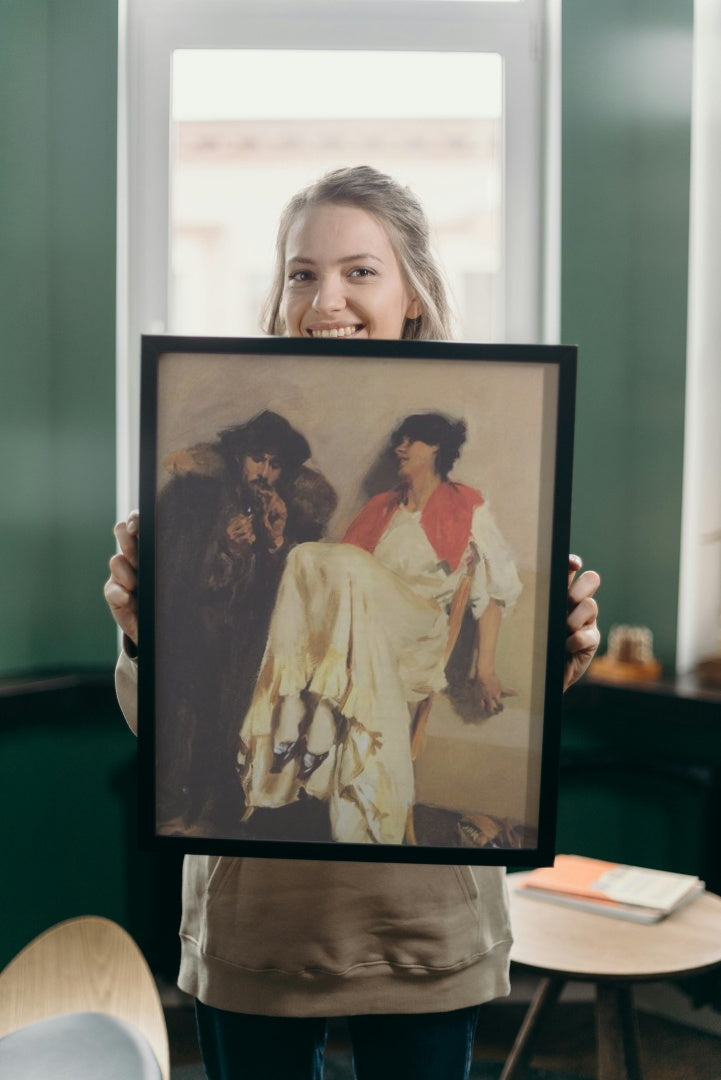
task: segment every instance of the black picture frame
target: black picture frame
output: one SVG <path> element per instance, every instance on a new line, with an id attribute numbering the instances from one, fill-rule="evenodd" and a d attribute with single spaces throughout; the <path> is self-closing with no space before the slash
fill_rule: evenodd
<path id="1" fill-rule="evenodd" d="M 143 848 L 219 855 L 519 866 L 549 865 L 554 855 L 566 618 L 577 348 L 565 346 L 282 338 L 216 338 L 157 335 L 142 338 L 139 577 L 139 707 L 140 841 Z M 382 603 L 347 601 L 371 621 L 351 624 L 347 685 L 328 699 L 311 688 L 332 647 L 337 662 L 342 600 L 299 577 L 298 566 L 311 554 L 324 581 L 330 558 L 364 560 L 363 582 L 376 588 L 376 556 L 340 539 L 359 510 L 377 493 L 384 514 L 397 477 L 388 473 L 390 433 L 408 417 L 433 412 L 467 423 L 467 436 L 443 494 L 468 500 L 455 531 L 463 539 L 472 521 L 480 561 L 460 628 L 447 669 L 448 687 L 426 694 L 424 748 L 407 769 L 405 730 L 385 676 L 367 676 L 358 657 L 372 646 L 381 659 L 398 648 L 401 586 L 381 582 Z M 492 601 L 502 612 L 495 669 L 509 696 L 500 715 L 481 715 L 468 677 L 484 584 L 492 573 L 522 582 L 519 599 Z M 307 636 L 289 630 L 288 615 L 308 621 L 320 598 L 334 621 L 324 614 Z M 409 732 L 418 715 L 420 645 L 410 647 L 414 701 L 408 707 Z M 434 534 L 435 571 L 453 573 L 456 557 Z M 430 537 L 429 526 L 417 516 L 400 562 Z M 308 750 L 325 715 L 328 755 Z M 288 657 L 298 652 L 308 666 L 303 689 Z M 371 683 L 373 696 L 346 708 L 351 682 L 354 693 Z M 252 460 L 268 474 L 248 495 Z M 414 622 L 410 640 L 436 643 L 441 630 L 421 635 Z M 378 722 L 379 702 L 393 719 Z M 296 737 L 279 740 L 279 724 Z"/>

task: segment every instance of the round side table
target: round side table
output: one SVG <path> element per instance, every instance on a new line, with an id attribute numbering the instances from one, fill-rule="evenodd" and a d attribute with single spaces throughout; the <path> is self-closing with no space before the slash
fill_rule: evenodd
<path id="1" fill-rule="evenodd" d="M 596 1024 L 599 1080 L 642 1080 L 637 1027 L 632 998 L 632 984 L 698 974 L 721 965 L 721 898 L 707 891 L 658 923 L 644 924 L 578 910 L 524 896 L 518 884 L 528 875 L 514 872 L 508 878 L 514 944 L 510 959 L 542 976 L 501 1075 L 501 1080 L 520 1080 L 530 1060 L 536 1034 L 567 981 L 594 982 L 596 990 Z"/>

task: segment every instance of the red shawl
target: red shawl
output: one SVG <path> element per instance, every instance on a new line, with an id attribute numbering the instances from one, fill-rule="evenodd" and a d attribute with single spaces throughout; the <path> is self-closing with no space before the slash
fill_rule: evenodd
<path id="1" fill-rule="evenodd" d="M 420 523 L 439 560 L 447 562 L 452 572 L 456 570 L 469 540 L 473 511 L 485 501 L 481 493 L 465 485 L 445 481 L 436 488 L 421 513 Z M 403 498 L 403 489 L 394 489 L 371 498 L 354 519 L 343 538 L 343 542 L 354 544 L 372 553 Z"/>

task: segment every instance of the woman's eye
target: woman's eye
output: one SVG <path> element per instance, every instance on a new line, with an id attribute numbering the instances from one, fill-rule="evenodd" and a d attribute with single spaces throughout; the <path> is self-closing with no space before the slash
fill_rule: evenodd
<path id="1" fill-rule="evenodd" d="M 289 281 L 300 283 L 304 283 L 311 280 L 311 273 L 307 270 L 297 270 L 289 274 Z"/>
<path id="2" fill-rule="evenodd" d="M 374 276 L 374 271 L 367 267 L 358 267 L 350 270 L 350 277 L 361 278 L 365 278 L 369 277 Z"/>

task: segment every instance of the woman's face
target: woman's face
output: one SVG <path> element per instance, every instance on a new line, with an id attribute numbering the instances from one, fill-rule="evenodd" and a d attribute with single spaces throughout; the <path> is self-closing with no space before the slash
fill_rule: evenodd
<path id="1" fill-rule="evenodd" d="M 393 449 L 398 463 L 398 474 L 401 479 L 408 482 L 421 477 L 436 473 L 436 457 L 438 450 L 438 446 L 432 446 L 420 440 L 414 440 L 405 435 Z"/>
<path id="2" fill-rule="evenodd" d="M 307 209 L 289 229 L 286 247 L 285 282 L 281 306 L 288 336 L 397 339 L 401 337 L 405 321 L 421 314 L 420 304 L 406 284 L 393 247 L 384 228 L 376 218 L 359 207 L 327 203 Z"/>

